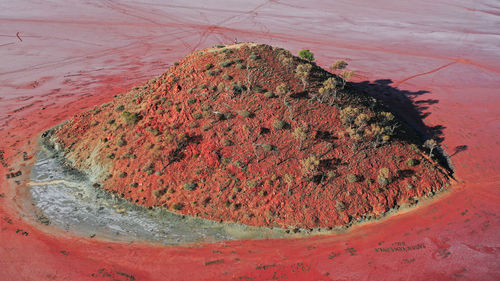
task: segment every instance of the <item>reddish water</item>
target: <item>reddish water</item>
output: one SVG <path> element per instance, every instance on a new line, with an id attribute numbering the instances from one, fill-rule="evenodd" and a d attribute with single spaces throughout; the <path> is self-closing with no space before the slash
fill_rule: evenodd
<path id="1" fill-rule="evenodd" d="M 230 5 L 223 1 L 180 1 L 137 3 L 133 1 L 101 1 L 97 4 L 69 1 L 60 4 L 24 0 L 1 3 L 0 15 L 0 146 L 0 264 L 0 280 L 133 280 L 220 280 L 400 280 L 500 280 L 499 250 L 500 172 L 500 94 L 500 38 L 500 7 L 494 0 L 474 1 L 349 1 L 333 4 L 326 1 L 254 1 Z M 42 131 L 85 109 L 109 100 L 115 94 L 164 71 L 172 63 L 193 50 L 235 40 L 267 43 L 296 51 L 307 47 L 313 51 L 319 64 L 326 67 L 336 58 L 345 58 L 357 74 L 356 81 L 389 79 L 401 90 L 429 92 L 412 97 L 425 116 L 424 123 L 442 130 L 443 144 L 452 157 L 458 181 L 447 194 L 414 210 L 391 217 L 383 221 L 356 227 L 343 234 L 288 240 L 239 241 L 176 247 L 163 247 L 145 244 L 120 244 L 73 236 L 57 229 L 32 223 L 24 219 L 18 209 L 23 197 L 20 187 L 31 160 L 23 161 L 23 151 L 30 157 L 34 152 L 33 138 Z M 23 176 L 11 179 L 4 176 L 10 168 L 23 171 Z"/>

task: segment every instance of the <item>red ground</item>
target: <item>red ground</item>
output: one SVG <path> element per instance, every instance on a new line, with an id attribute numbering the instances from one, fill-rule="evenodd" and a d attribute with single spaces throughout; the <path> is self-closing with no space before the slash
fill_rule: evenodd
<path id="1" fill-rule="evenodd" d="M 499 237 L 499 142 L 500 116 L 498 48 L 498 15 L 493 4 L 484 3 L 436 2 L 423 5 L 419 2 L 364 2 L 333 5 L 308 2 L 308 7 L 272 1 L 219 9 L 220 3 L 197 9 L 183 7 L 181 3 L 165 5 L 106 2 L 100 6 L 76 3 L 62 7 L 17 1 L 3 5 L 0 29 L 1 36 L 0 51 L 2 55 L 0 111 L 2 145 L 0 149 L 1 173 L 23 169 L 23 151 L 33 154 L 34 147 L 26 142 L 41 132 L 78 112 L 109 100 L 112 96 L 153 75 L 161 73 L 167 66 L 162 63 L 174 61 L 202 45 L 208 46 L 237 37 L 239 41 L 258 41 L 281 46 L 294 51 L 307 47 L 316 53 L 319 64 L 326 66 L 335 58 L 346 58 L 354 70 L 362 70 L 359 80 L 393 79 L 393 86 L 413 92 L 426 89 L 429 93 L 414 96 L 414 101 L 423 107 L 423 113 L 432 113 L 424 119 L 429 126 L 444 126 L 443 142 L 453 154 L 452 158 L 459 184 L 452 185 L 450 193 L 426 205 L 383 221 L 356 227 L 344 234 L 290 240 L 238 241 L 182 247 L 161 247 L 143 244 L 119 244 L 72 236 L 55 229 L 32 224 L 24 220 L 18 210 L 21 194 L 16 194 L 15 179 L 1 179 L 0 244 L 0 280 L 131 280 L 132 274 L 136 279 L 211 280 L 231 279 L 334 280 L 499 280 L 500 272 L 498 263 Z"/>

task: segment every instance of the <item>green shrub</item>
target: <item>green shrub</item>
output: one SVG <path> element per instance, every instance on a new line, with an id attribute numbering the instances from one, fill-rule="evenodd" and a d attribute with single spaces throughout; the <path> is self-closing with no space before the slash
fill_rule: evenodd
<path id="1" fill-rule="evenodd" d="M 252 53 L 249 57 L 249 59 L 254 61 L 261 58 L 260 57 L 260 56 L 256 54 Z"/>
<path id="2" fill-rule="evenodd" d="M 298 52 L 298 56 L 302 58 L 311 62 L 314 61 L 314 54 L 307 49 L 303 49 Z"/>
<path id="3" fill-rule="evenodd" d="M 215 66 L 211 63 L 209 63 L 205 65 L 205 69 L 208 70 L 214 67 Z"/>
<path id="4" fill-rule="evenodd" d="M 135 187 L 133 188 L 138 187 L 138 183 L 136 182 L 131 183 L 128 185 L 131 187 Z"/>
<path id="5" fill-rule="evenodd" d="M 121 147 L 126 145 L 127 143 L 124 139 L 120 138 L 119 138 L 117 142 L 117 145 Z"/>
<path id="6" fill-rule="evenodd" d="M 141 118 L 141 116 L 137 113 L 132 113 L 127 111 L 123 111 L 121 114 L 122 117 L 128 125 L 132 125 L 137 123 Z"/>
<path id="7" fill-rule="evenodd" d="M 192 190 L 196 189 L 197 185 L 196 183 L 187 183 L 183 185 L 183 188 L 186 190 L 192 191 Z"/>
<path id="8" fill-rule="evenodd" d="M 226 60 L 221 62 L 218 64 L 222 67 L 228 67 L 232 65 L 233 63 L 234 62 L 230 60 Z"/>
<path id="9" fill-rule="evenodd" d="M 263 144 L 262 147 L 265 151 L 271 151 L 273 150 L 273 146 L 269 144 Z"/>
<path id="10" fill-rule="evenodd" d="M 180 203 L 176 203 L 173 205 L 173 209 L 176 210 L 181 210 L 184 206 L 184 204 Z"/>
<path id="11" fill-rule="evenodd" d="M 233 77 L 227 74 L 224 74 L 222 77 L 223 79 L 228 80 L 232 80 L 233 78 Z"/>
<path id="12" fill-rule="evenodd" d="M 239 69 L 244 69 L 247 67 L 244 65 L 239 63 L 240 64 L 238 64 L 235 66 Z"/>

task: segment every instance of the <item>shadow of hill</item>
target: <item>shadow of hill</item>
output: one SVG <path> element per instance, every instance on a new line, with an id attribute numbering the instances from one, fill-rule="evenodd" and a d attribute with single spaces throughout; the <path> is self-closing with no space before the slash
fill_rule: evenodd
<path id="1" fill-rule="evenodd" d="M 372 82 L 366 81 L 356 83 L 352 82 L 349 83 L 350 87 L 358 93 L 374 97 L 382 103 L 389 110 L 417 132 L 418 137 L 410 136 L 403 136 L 402 138 L 412 143 L 422 146 L 426 139 L 435 139 L 438 143 L 442 143 L 444 139 L 443 131 L 447 128 L 443 125 L 428 126 L 422 121 L 431 114 L 428 110 L 430 106 L 440 102 L 436 99 L 421 99 L 416 101 L 415 99 L 429 93 L 423 90 L 414 92 L 400 89 L 391 86 L 393 80 L 387 79 L 373 81 Z M 448 154 L 440 147 L 438 147 L 435 156 L 440 164 L 452 172 Z M 467 145 L 461 145 L 459 149 L 455 149 L 452 155 L 467 149 Z"/>

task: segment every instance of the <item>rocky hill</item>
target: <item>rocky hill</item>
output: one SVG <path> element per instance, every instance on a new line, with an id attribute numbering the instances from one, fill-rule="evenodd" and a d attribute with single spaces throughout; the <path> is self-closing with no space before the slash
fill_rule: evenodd
<path id="1" fill-rule="evenodd" d="M 55 130 L 52 140 L 76 168 L 86 171 L 98 186 L 140 205 L 165 208 L 177 213 L 222 221 L 235 221 L 250 225 L 310 228 L 319 227 L 326 228 L 349 224 L 353 221 L 378 217 L 394 207 L 415 203 L 421 197 L 431 195 L 448 184 L 447 172 L 428 156 L 429 151 L 422 148 L 424 139 L 374 98 L 357 92 L 343 78 L 322 69 L 314 63 L 295 56 L 283 49 L 255 43 L 242 43 L 205 49 L 188 55 L 164 73 L 127 93 L 116 96 L 112 101 L 78 115 Z"/>

